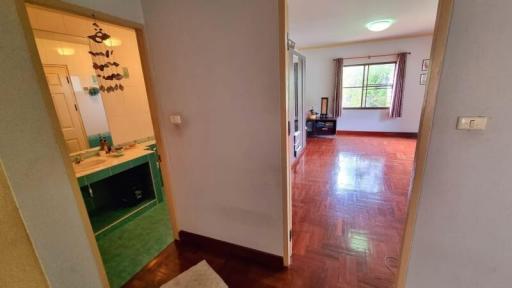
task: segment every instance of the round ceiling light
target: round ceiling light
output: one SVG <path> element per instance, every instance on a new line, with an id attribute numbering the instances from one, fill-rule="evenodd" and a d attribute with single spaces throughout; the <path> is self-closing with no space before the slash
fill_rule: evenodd
<path id="1" fill-rule="evenodd" d="M 378 20 L 367 23 L 366 26 L 370 31 L 377 32 L 383 31 L 389 28 L 394 22 L 394 20 L 392 19 L 381 19 L 383 20 Z"/>

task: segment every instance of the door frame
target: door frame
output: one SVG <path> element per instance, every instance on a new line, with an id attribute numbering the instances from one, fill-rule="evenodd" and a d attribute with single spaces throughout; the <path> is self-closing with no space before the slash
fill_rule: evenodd
<path id="1" fill-rule="evenodd" d="M 162 159 L 160 165 L 164 186 L 164 192 L 167 198 L 167 206 L 174 238 L 179 241 L 179 228 L 176 214 L 174 198 L 171 189 L 171 180 L 168 159 L 168 151 L 163 142 L 163 135 L 160 129 L 158 107 L 154 94 L 145 39 L 144 25 L 117 17 L 103 12 L 57 0 L 16 0 L 18 16 L 21 22 L 30 52 L 32 65 L 39 81 L 49 115 L 54 125 L 54 135 L 62 135 L 62 131 L 59 131 L 58 119 L 53 103 L 35 41 L 35 36 L 32 30 L 25 4 L 33 5 L 83 17 L 92 18 L 104 22 L 133 29 L 135 31 L 142 67 L 155 139 Z M 66 150 L 63 137 L 56 137 L 61 149 L 61 155 L 65 163 L 67 174 L 73 190 L 75 200 L 98 271 L 103 287 L 110 287 L 105 269 L 81 194 L 69 156 Z"/>
<path id="2" fill-rule="evenodd" d="M 71 83 L 69 82 L 67 83 L 71 86 L 71 90 L 76 107 L 77 110 L 75 110 L 79 115 L 79 123 L 82 135 L 84 139 L 85 143 L 87 147 L 83 150 L 90 148 L 89 145 L 87 134 L 83 122 L 82 116 L 80 112 L 80 107 L 76 98 L 76 95 Z M 44 64 L 43 62 L 43 70 L 47 67 L 51 67 L 64 68 L 66 72 L 66 76 L 70 82 L 71 80 L 69 72 L 67 65 L 59 64 Z M 53 100 L 53 96 L 52 98 L 52 102 L 55 106 L 55 102 Z M 59 124 L 61 124 L 60 121 L 59 119 Z M 51 95 L 51 90 L 50 93 Z"/>
<path id="3" fill-rule="evenodd" d="M 396 275 L 396 287 L 401 288 L 405 287 L 407 272 L 412 245 L 419 201 L 422 190 L 426 162 L 432 128 L 432 124 L 440 80 L 444 64 L 444 59 L 453 8 L 454 0 L 439 0 L 430 56 L 431 62 L 422 110 L 413 170 L 413 178 L 410 193 L 404 233 L 402 240 L 398 271 Z M 289 57 L 286 50 L 288 30 L 288 21 L 287 0 L 279 0 L 279 25 L 281 81 L 281 94 L 282 134 L 287 136 L 286 122 L 289 118 L 287 104 L 288 92 L 288 65 Z M 282 189 L 283 195 L 283 219 L 284 262 L 286 266 L 290 265 L 292 249 L 289 233 L 291 226 L 291 184 L 290 180 L 291 168 L 288 159 L 282 159 L 282 165 L 283 183 L 288 184 Z M 284 137 L 282 147 L 283 158 L 288 158 L 290 154 L 288 141 L 290 137 Z"/>
<path id="4" fill-rule="evenodd" d="M 278 0 L 278 20 L 279 28 L 278 32 L 279 56 L 280 86 L 280 107 L 281 115 L 280 119 L 281 135 L 281 176 L 282 198 L 283 236 L 282 240 L 283 248 L 283 265 L 287 267 L 291 264 L 292 243 L 291 240 L 292 217 L 291 212 L 291 179 L 290 148 L 288 131 L 289 111 L 288 103 L 289 85 L 289 74 L 288 27 L 288 13 L 287 0 Z"/>
<path id="5" fill-rule="evenodd" d="M 434 115 L 441 77 L 444 65 L 444 60 L 453 10 L 454 0 L 439 0 L 430 56 L 431 62 L 424 99 L 414 161 L 413 178 L 410 192 L 404 233 L 402 237 L 399 266 L 396 278 L 396 287 L 400 288 L 404 288 L 406 284 L 408 267 L 411 253 L 418 208 L 423 186 L 426 162 L 427 160 Z"/>

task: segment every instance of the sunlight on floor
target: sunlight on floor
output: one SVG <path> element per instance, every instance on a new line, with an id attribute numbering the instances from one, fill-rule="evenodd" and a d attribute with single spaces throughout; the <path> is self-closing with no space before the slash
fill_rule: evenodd
<path id="1" fill-rule="evenodd" d="M 339 153 L 336 170 L 337 188 L 337 194 L 343 194 L 355 190 L 374 193 L 382 192 L 383 183 L 384 167 L 385 160 L 383 158 L 371 157 L 367 157 L 355 154 L 347 153 Z"/>
<path id="2" fill-rule="evenodd" d="M 355 230 L 350 230 L 348 234 L 350 248 L 355 251 L 360 252 L 366 253 L 369 252 L 369 247 L 370 247 L 368 238 L 367 233 L 362 232 Z"/>

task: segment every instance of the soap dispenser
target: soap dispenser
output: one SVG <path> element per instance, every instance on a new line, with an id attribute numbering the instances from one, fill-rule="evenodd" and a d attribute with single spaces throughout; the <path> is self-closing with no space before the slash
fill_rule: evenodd
<path id="1" fill-rule="evenodd" d="M 102 156 L 106 156 L 106 141 L 102 138 L 104 137 L 100 137 L 99 140 L 100 149 L 99 150 L 99 155 Z"/>

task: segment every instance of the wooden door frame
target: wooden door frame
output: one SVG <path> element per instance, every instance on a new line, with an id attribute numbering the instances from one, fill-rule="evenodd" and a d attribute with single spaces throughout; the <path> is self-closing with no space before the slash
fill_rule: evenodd
<path id="1" fill-rule="evenodd" d="M 84 150 L 88 149 L 90 148 L 87 135 L 83 121 L 80 111 L 80 106 L 79 108 L 78 102 L 76 98 L 76 95 L 71 83 L 67 83 L 71 86 L 71 91 L 73 95 L 73 98 L 77 107 L 75 108 L 79 109 L 75 111 L 79 113 L 79 116 L 80 114 L 79 121 L 80 129 L 86 145 L 87 146 Z M 70 82 L 71 80 L 68 67 L 68 66 L 64 64 L 44 64 L 43 62 L 43 69 L 46 67 L 55 67 L 64 68 L 66 72 L 66 78 L 67 76 Z M 52 98 L 52 102 L 55 106 L 55 102 L 53 100 L 53 96 Z M 59 124 L 61 124 L 60 121 L 59 119 Z"/>
<path id="2" fill-rule="evenodd" d="M 431 62 L 423 105 L 414 161 L 413 176 L 406 218 L 405 230 L 402 239 L 400 257 L 400 262 L 396 278 L 396 287 L 401 288 L 405 287 L 408 268 L 414 235 L 414 231 L 420 198 L 422 190 L 426 164 L 430 142 L 435 108 L 438 95 L 440 81 L 444 65 L 444 60 L 452 14 L 453 10 L 454 0 L 439 0 L 436 21 L 430 55 Z"/>
<path id="3" fill-rule="evenodd" d="M 33 68 L 37 75 L 45 102 L 46 107 L 54 125 L 54 135 L 60 135 L 57 140 L 61 149 L 61 154 L 66 166 L 66 171 L 74 193 L 77 207 L 81 219 L 91 248 L 92 253 L 95 259 L 100 279 L 104 287 L 109 287 L 108 279 L 87 212 L 73 169 L 62 135 L 62 131 L 58 131 L 58 119 L 44 73 L 43 65 L 40 59 L 35 41 L 35 36 L 32 30 L 25 4 L 34 5 L 66 13 L 89 18 L 95 18 L 96 20 L 133 29 L 135 31 L 146 89 L 151 117 L 156 141 L 162 160 L 160 164 L 164 186 L 164 191 L 167 198 L 167 208 L 172 226 L 173 235 L 175 239 L 179 239 L 179 229 L 177 221 L 174 199 L 171 189 L 171 180 L 169 172 L 168 151 L 163 142 L 163 136 L 161 128 L 160 130 L 158 107 L 153 91 L 153 86 L 150 71 L 143 24 L 138 23 L 127 20 L 99 11 L 64 2 L 61 0 L 16 0 L 18 15 L 20 19 L 30 51 Z"/>
<path id="4" fill-rule="evenodd" d="M 281 113 L 280 117 L 281 137 L 281 166 L 282 206 L 283 228 L 283 265 L 288 267 L 291 263 L 291 255 L 292 251 L 291 232 L 292 225 L 291 221 L 292 217 L 291 212 L 291 181 L 290 177 L 291 173 L 290 152 L 288 129 L 289 113 L 288 109 L 289 77 L 288 29 L 288 13 L 287 0 L 278 0 L 279 48 L 280 89 L 280 109 Z"/>
<path id="5" fill-rule="evenodd" d="M 420 122 L 413 175 L 404 233 L 402 240 L 399 266 L 396 277 L 396 287 L 401 288 L 405 287 L 406 283 L 407 270 L 409 263 L 419 201 L 423 184 L 424 174 L 432 127 L 435 106 L 438 95 L 438 90 L 443 67 L 450 24 L 453 10 L 454 0 L 439 0 L 437 15 L 430 55 L 431 63 Z M 288 30 L 288 23 L 287 0 L 279 0 L 279 37 L 280 41 L 281 93 L 282 135 L 282 152 L 283 156 L 282 163 L 283 182 L 288 184 L 282 189 L 283 195 L 283 221 L 284 261 L 286 266 L 290 265 L 292 252 L 288 232 L 291 228 L 291 186 L 290 177 L 291 169 L 288 158 L 289 150 L 286 122 L 288 118 L 287 96 L 288 92 L 288 54 L 286 50 Z"/>

